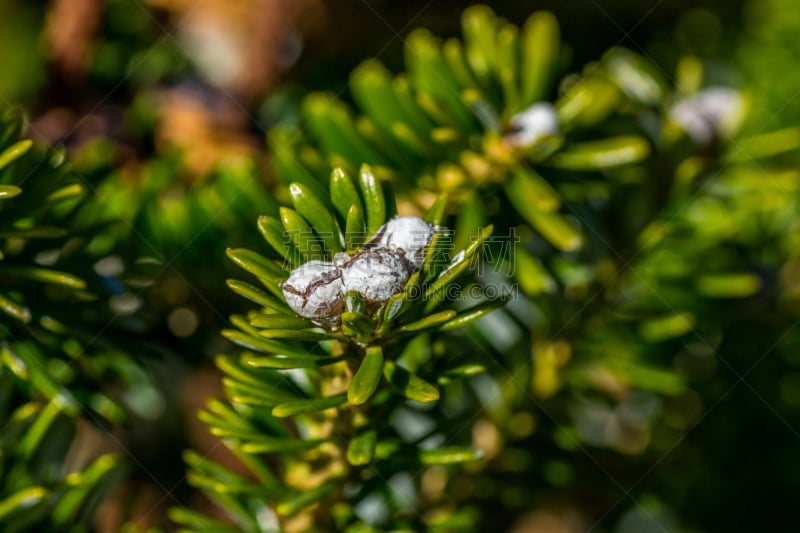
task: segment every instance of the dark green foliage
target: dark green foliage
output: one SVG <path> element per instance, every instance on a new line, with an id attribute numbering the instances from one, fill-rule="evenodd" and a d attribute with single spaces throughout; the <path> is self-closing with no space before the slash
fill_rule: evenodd
<path id="1" fill-rule="evenodd" d="M 489 230 L 464 253 L 448 255 L 445 261 L 434 259 L 444 249 L 431 243 L 424 268 L 410 277 L 405 289 L 380 305 L 366 302 L 356 293 L 348 295 L 340 326 L 325 329 L 289 311 L 279 288 L 293 263 L 286 261 L 309 250 L 320 250 L 324 260 L 342 243 L 352 242 L 351 236 L 339 229 L 345 227 L 368 239 L 386 220 L 386 212 L 395 212 L 381 184 L 367 167 L 361 169 L 357 186 L 343 170 L 335 169 L 331 178 L 331 198 L 319 198 L 299 184 L 291 184 L 296 211 L 281 207 L 281 221 L 263 216 L 259 223 L 273 252 L 272 259 L 246 250 L 229 250 L 229 257 L 259 280 L 263 289 L 232 279 L 228 286 L 262 307 L 230 319 L 237 329 L 222 331 L 227 338 L 246 349 L 239 357 L 219 356 L 216 363 L 226 376 L 223 381 L 230 404 L 213 401 L 200 416 L 260 481 L 257 485 L 222 467 L 191 454 L 186 456 L 191 468 L 190 481 L 228 512 L 242 531 L 261 531 L 252 510 L 269 505 L 274 523 L 298 523 L 298 514 L 312 512 L 314 520 L 305 527 L 316 530 L 357 527 L 352 514 L 356 506 L 388 479 L 406 471 L 412 473 L 423 465 L 460 463 L 480 458 L 479 451 L 452 446 L 420 447 L 421 436 L 411 441 L 389 422 L 398 412 L 411 413 L 438 399 L 449 390 L 446 384 L 483 370 L 475 361 L 461 360 L 461 371 L 453 358 L 440 359 L 423 346 L 437 332 L 465 326 L 498 305 L 491 300 L 464 311 L 445 308 L 453 303 L 442 301 L 436 312 L 427 311 L 432 296 L 467 276 L 470 263 Z M 204 530 L 208 519 L 176 509 L 172 518 L 193 530 Z M 352 228 L 345 214 L 363 207 L 367 213 L 367 228 Z M 394 523 L 418 530 L 425 527 L 425 518 L 411 514 Z M 275 245 L 281 227 L 293 241 L 291 250 Z M 313 241 L 330 229 L 331 247 Z M 387 508 L 403 504 L 381 490 Z M 437 375 L 446 374 L 449 380 L 437 385 Z M 309 241 L 298 241 L 294 236 L 300 230 Z M 440 215 L 432 211 L 430 221 L 440 223 Z M 424 430 L 426 437 L 437 433 L 435 427 Z M 329 211 L 325 204 L 338 204 L 339 209 Z M 348 254 L 356 254 L 360 247 L 348 247 Z M 335 516 L 327 514 L 335 502 Z M 449 425 L 446 415 L 440 424 Z M 420 289 L 427 297 L 419 299 Z"/>
<path id="2" fill-rule="evenodd" d="M 319 176 L 326 163 L 356 165 L 361 159 L 375 164 L 375 172 L 398 184 L 400 200 L 423 203 L 423 191 L 447 190 L 456 199 L 457 227 L 473 228 L 488 219 L 517 229 L 521 241 L 516 250 L 513 274 L 525 296 L 511 309 L 498 311 L 497 320 L 513 324 L 519 315 L 533 317 L 521 325 L 525 331 L 506 342 L 489 323 L 477 325 L 467 342 L 501 361 L 489 380 L 502 397 L 493 404 L 473 381 L 477 398 L 491 405 L 483 414 L 482 432 L 503 443 L 467 474 L 452 474 L 444 501 L 484 505 L 480 530 L 495 526 L 496 515 L 511 517 L 529 508 L 548 491 L 530 478 L 561 488 L 568 499 L 588 489 L 575 462 L 589 447 L 658 458 L 683 437 L 674 427 L 690 429 L 699 415 L 680 412 L 680 406 L 697 401 L 695 387 L 710 363 L 738 375 L 735 363 L 747 354 L 759 358 L 751 346 L 734 349 L 725 339 L 737 336 L 736 326 L 767 313 L 788 328 L 794 313 L 784 303 L 778 280 L 792 262 L 789 241 L 794 228 L 796 133 L 792 128 L 747 138 L 737 135 L 748 87 L 726 88 L 731 103 L 705 139 L 676 110 L 678 105 L 700 96 L 715 81 L 702 59 L 688 56 L 678 63 L 676 80 L 649 59 L 624 48 L 611 49 L 598 62 L 563 80 L 556 105 L 567 139 L 543 137 L 529 149 L 509 148 L 509 118 L 541 98 L 553 98 L 553 92 L 543 89 L 527 101 L 503 68 L 503 48 L 517 36 L 485 7 L 472 7 L 464 15 L 464 41 L 437 41 L 425 31 L 412 32 L 406 46 L 407 76 L 392 78 L 381 64 L 370 60 L 352 74 L 353 96 L 363 115 L 354 119 L 346 105 L 328 95 L 310 94 L 303 103 L 308 137 L 295 143 L 294 160 L 276 148 L 276 168 L 288 180 Z M 525 62 L 519 77 L 532 76 L 542 88 L 543 73 L 559 68 L 556 31 L 549 15 L 535 14 L 520 33 L 520 41 L 538 41 L 536 61 Z M 406 130 L 423 119 L 427 127 L 416 144 Z M 720 397 L 713 387 L 698 387 L 710 396 L 699 403 L 714 405 Z M 776 347 L 792 340 L 764 335 L 763 342 Z M 290 139 L 290 133 L 277 131 L 275 147 Z M 365 390 L 369 391 L 374 374 L 365 371 Z M 608 463 L 612 481 L 624 475 Z M 599 504 L 622 513 L 613 500 Z"/>
<path id="3" fill-rule="evenodd" d="M 564 65 L 558 26 L 551 13 L 534 12 L 521 29 L 496 16 L 487 6 L 472 6 L 461 17 L 465 38 L 442 41 L 421 28 L 413 31 L 405 41 L 406 73 L 393 76 L 378 60 L 368 60 L 352 73 L 350 87 L 361 114 L 355 117 L 346 104 L 332 94 L 312 93 L 301 104 L 306 122 L 302 131 L 285 127 L 270 134 L 276 165 L 283 179 L 302 183 L 317 190 L 326 186 L 328 164 L 354 169 L 363 161 L 372 164 L 378 176 L 393 180 L 400 192 L 416 188 L 448 192 L 456 202 L 473 202 L 477 218 L 486 218 L 486 210 L 497 212 L 496 197 L 504 192 L 512 208 L 551 244 L 562 251 L 580 250 L 584 237 L 570 211 L 562 209 L 562 186 L 596 177 L 596 173 L 642 160 L 650 152 L 649 144 L 632 129 L 607 128 L 614 133 L 605 134 L 603 121 L 623 111 L 628 98 L 610 79 L 604 65 L 588 65 L 583 74 L 574 76 L 557 91 L 556 86 Z M 534 105 L 552 101 L 556 128 L 535 133 L 531 139 L 517 140 L 516 117 Z"/>
<path id="4" fill-rule="evenodd" d="M 748 124 L 755 134 L 781 127 L 795 126 L 800 118 L 800 104 L 795 97 L 799 79 L 796 70 L 785 66 L 795 63 L 800 53 L 797 40 L 792 37 L 798 32 L 800 7 L 790 0 L 769 0 L 765 1 L 749 1 L 747 9 L 746 27 L 741 37 L 737 51 L 737 59 L 753 90 L 753 112 Z"/>
<path id="5" fill-rule="evenodd" d="M 95 531 L 114 513 L 125 533 L 140 530 L 157 509 L 137 509 L 154 494 L 138 487 L 152 478 L 166 516 L 152 521 L 167 530 L 236 532 L 525 531 L 778 531 L 800 488 L 795 440 L 800 422 L 799 328 L 800 143 L 791 65 L 796 11 L 786 0 L 752 2 L 736 56 L 742 77 L 716 28 L 701 36 L 691 24 L 718 19 L 701 9 L 686 14 L 666 54 L 637 46 L 598 48 L 588 64 L 576 66 L 553 15 L 539 11 L 515 26 L 485 6 L 470 6 L 461 17 L 462 36 L 442 39 L 421 28 L 404 35 L 404 71 L 397 74 L 370 58 L 350 73 L 350 95 L 314 92 L 280 115 L 303 118 L 269 132 L 272 177 L 245 135 L 227 144 L 212 132 L 185 151 L 157 143 L 155 101 L 165 80 L 187 75 L 168 90 L 192 88 L 192 103 L 220 103 L 195 80 L 178 41 L 155 42 L 162 22 L 130 0 L 107 1 L 92 61 L 82 72 L 98 88 L 125 87 L 111 99 L 129 104 L 123 118 L 135 141 L 113 128 L 87 142 L 68 136 L 72 165 L 62 149 L 42 149 L 25 139 L 17 112 L 3 111 L 0 120 L 0 531 Z M 347 264 L 371 250 L 366 244 L 398 213 L 418 215 L 437 227 L 420 266 L 385 301 L 342 289 L 334 315 L 299 317 L 285 297 L 289 274 L 313 260 Z M 209 445 L 177 412 L 187 390 L 204 397 L 199 417 L 213 438 Z M 184 379 L 180 373 L 214 362 L 224 397 Z M 142 460 L 132 441 L 148 441 L 150 456 Z M 35 85 L 38 62 L 18 90 Z M 164 390 L 154 385 L 153 366 L 164 374 Z M 682 45 L 698 55 L 679 58 Z M 673 57 L 667 68 L 652 57 Z"/>
<path id="6" fill-rule="evenodd" d="M 85 227 L 75 224 L 75 215 L 88 201 L 87 185 L 65 165 L 63 153 L 42 150 L 21 137 L 22 122 L 17 112 L 5 108 L 0 123 L 0 310 L 0 396 L 0 523 L 5 524 L 4 531 L 64 531 L 89 531 L 97 505 L 127 467 L 119 454 L 87 455 L 80 451 L 88 434 L 101 432 L 104 425 L 121 423 L 127 419 L 126 408 L 112 389 L 118 387 L 148 386 L 147 378 L 132 359 L 111 341 L 115 317 L 107 298 L 122 289 L 120 280 L 110 276 L 103 278 L 92 268 L 103 256 L 93 252 L 93 244 L 102 237 L 104 226 Z"/>

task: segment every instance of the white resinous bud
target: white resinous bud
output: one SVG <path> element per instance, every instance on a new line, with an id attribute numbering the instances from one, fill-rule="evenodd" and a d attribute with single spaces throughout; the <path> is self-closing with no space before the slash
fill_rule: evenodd
<path id="1" fill-rule="evenodd" d="M 421 269 L 424 261 L 426 251 L 435 231 L 434 226 L 417 217 L 398 217 L 391 220 L 379 228 L 372 240 L 368 243 L 367 248 L 386 248 L 399 253 L 408 264 L 409 269 L 413 272 Z"/>
<path id="2" fill-rule="evenodd" d="M 531 146 L 544 137 L 558 135 L 560 131 L 560 122 L 555 108 L 550 102 L 538 102 L 511 117 L 510 124 L 512 131 L 505 135 L 505 140 L 514 146 Z"/>
<path id="3" fill-rule="evenodd" d="M 345 252 L 339 252 L 334 255 L 333 260 L 334 265 L 339 268 L 343 268 L 350 260 L 350 256 Z"/>
<path id="4" fill-rule="evenodd" d="M 692 96 L 679 100 L 669 110 L 669 118 L 680 126 L 692 139 L 695 143 L 706 144 L 721 135 L 728 135 L 735 131 L 744 116 L 744 102 L 740 93 L 734 89 L 721 87 L 709 87 Z"/>
<path id="5" fill-rule="evenodd" d="M 385 302 L 392 296 L 402 291 L 411 274 L 421 269 L 432 238 L 437 229 L 419 217 L 397 217 L 384 224 L 362 250 L 352 257 L 342 252 L 335 254 L 332 263 L 315 260 L 307 262 L 291 272 L 289 278 L 280 285 L 289 307 L 299 315 L 310 319 L 319 325 L 330 326 L 335 324 L 344 308 L 344 295 L 350 291 L 358 291 L 369 303 Z"/>
<path id="6" fill-rule="evenodd" d="M 406 263 L 398 252 L 385 248 L 371 248 L 356 254 L 342 270 L 342 281 L 345 292 L 354 291 L 359 293 L 369 302 L 385 302 L 393 295 L 402 291 L 409 276 L 409 271 Z"/>
<path id="7" fill-rule="evenodd" d="M 280 285 L 288 306 L 299 315 L 319 323 L 328 323 L 336 320 L 343 310 L 344 295 L 341 269 L 333 264 L 316 260 L 312 260 L 292 271 L 288 279 Z"/>

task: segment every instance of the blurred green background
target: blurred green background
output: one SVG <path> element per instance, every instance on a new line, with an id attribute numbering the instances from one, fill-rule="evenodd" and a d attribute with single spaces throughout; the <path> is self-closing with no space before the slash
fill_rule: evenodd
<path id="1" fill-rule="evenodd" d="M 441 36 L 458 36 L 465 1 L 227 0 L 0 0 L 0 99 L 25 109 L 33 138 L 48 145 L 65 145 L 75 167 L 97 190 L 112 211 L 133 223 L 116 230 L 126 265 L 150 257 L 158 278 L 146 295 L 149 311 L 131 316 L 142 335 L 160 348 L 148 359 L 166 383 L 181 382 L 172 417 L 134 431 L 129 441 L 146 468 L 163 473 L 163 481 L 188 502 L 198 504 L 182 480 L 179 453 L 184 444 L 210 448 L 205 428 L 192 420 L 207 396 L 219 396 L 218 376 L 209 361 L 223 345 L 216 333 L 242 305 L 226 289 L 225 247 L 255 246 L 260 238 L 252 229 L 257 216 L 276 208 L 269 191 L 277 181 L 265 151 L 267 132 L 276 125 L 299 123 L 301 96 L 311 90 L 331 90 L 352 101 L 346 90 L 351 70 L 367 57 L 378 57 L 393 71 L 401 70 L 403 36 L 420 25 Z M 721 245 L 710 255 L 691 246 L 705 236 L 688 213 L 685 233 L 677 232 L 673 248 L 685 253 L 684 262 L 699 270 L 720 256 L 745 263 L 764 278 L 769 289 L 734 304 L 699 309 L 701 335 L 726 358 L 722 364 L 700 344 L 669 339 L 656 355 L 666 369 L 688 377 L 689 389 L 663 398 L 644 392 L 608 404 L 580 394 L 542 398 L 542 407 L 556 417 L 516 418 L 514 423 L 537 424 L 484 472 L 477 471 L 461 488 L 483 511 L 479 530 L 530 533 L 693 531 L 797 531 L 795 511 L 800 486 L 800 332 L 795 329 L 800 313 L 790 291 L 798 286 L 793 219 L 773 232 Z M 745 131 L 753 134 L 800 125 L 800 3 L 795 0 L 632 1 L 614 0 L 509 1 L 487 2 L 501 16 L 520 24 L 533 11 L 545 9 L 557 15 L 572 69 L 598 59 L 610 47 L 621 45 L 650 58 L 665 77 L 671 77 L 684 56 L 700 57 L 710 80 L 748 88 L 751 100 Z M 599 319 L 580 328 L 584 343 L 602 345 L 601 333 L 616 326 Z M 569 448 L 559 422 L 569 419 L 591 452 Z M 666 255 L 643 262 L 642 271 L 656 279 L 663 264 L 682 261 Z M 139 489 L 154 494 L 143 501 L 158 501 L 163 490 L 141 476 Z M 162 525 L 163 511 L 142 519 L 145 525 Z M 735 214 L 746 222 L 762 215 L 742 209 Z M 781 161 L 788 171 L 797 171 L 797 155 Z M 797 196 L 793 188 L 790 204 L 774 208 L 795 212 Z M 782 266 L 765 273 L 754 258 Z M 702 330 L 703 313 L 714 314 L 713 327 Z M 619 220 L 618 237 L 634 234 Z M 114 517 L 107 519 L 107 532 L 115 528 Z M 629 339 L 620 333 L 620 350 Z"/>

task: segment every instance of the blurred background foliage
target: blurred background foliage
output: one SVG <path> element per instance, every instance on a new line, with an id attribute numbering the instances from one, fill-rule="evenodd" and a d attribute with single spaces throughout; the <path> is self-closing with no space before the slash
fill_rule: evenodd
<path id="1" fill-rule="evenodd" d="M 531 160 L 502 174 L 536 173 L 538 189 L 508 188 L 507 178 L 464 185 L 449 174 L 465 149 L 480 154 L 487 123 L 475 119 L 476 133 L 447 153 L 419 157 L 386 173 L 405 215 L 423 213 L 442 189 L 451 194 L 448 223 L 460 238 L 490 221 L 501 236 L 514 226 L 520 238 L 513 277 L 489 273 L 483 284 L 519 284 L 518 298 L 461 334 L 429 342 L 432 354 L 488 354 L 488 373 L 449 385 L 439 412 L 402 411 L 391 419 L 414 442 L 452 432 L 451 441 L 480 448 L 485 457 L 460 467 L 428 465 L 414 478 L 400 476 L 353 508 L 339 506 L 335 515 L 388 530 L 389 524 L 436 523 L 434 530 L 544 532 L 795 530 L 790 515 L 798 489 L 800 406 L 799 209 L 800 9 L 793 0 L 540 1 L 491 1 L 493 12 L 521 28 L 531 13 L 546 9 L 557 19 L 560 44 L 548 88 L 535 98 L 558 102 L 594 73 L 612 97 L 609 107 L 578 121 L 570 142 L 625 135 L 648 148 L 619 168 L 553 168 Z M 0 0 L 0 104 L 21 109 L 4 118 L 1 152 L 30 137 L 39 147 L 0 161 L 0 294 L 5 315 L 0 320 L 0 527 L 5 531 L 175 531 L 181 508 L 229 521 L 236 506 L 202 481 L 196 466 L 205 459 L 220 465 L 219 480 L 260 479 L 195 414 L 224 393 L 213 356 L 234 351 L 217 332 L 230 327 L 229 316 L 249 309 L 224 283 L 237 272 L 225 248 L 265 249 L 254 222 L 291 201 L 287 183 L 310 178 L 326 188 L 330 163 L 357 169 L 366 158 L 336 153 L 315 128 L 336 106 L 369 116 L 369 84 L 350 83 L 363 61 L 376 57 L 392 75 L 407 72 L 417 90 L 423 85 L 403 42 L 416 27 L 443 39 L 462 38 L 461 14 L 470 2 L 285 0 Z M 675 111 L 677 104 L 714 87 L 735 88 L 746 113 L 740 124 L 700 141 Z M 580 231 L 583 247 L 561 246 L 515 194 L 553 195 L 563 198 L 558 220 Z M 35 205 L 60 184 L 77 186 L 48 211 Z M 257 508 L 234 522 L 243 530 L 269 531 Z M 503 97 L 490 103 L 504 121 L 533 101 L 510 108 Z M 42 241 L 22 232 L 54 224 L 65 230 Z M 281 165 L 288 151 L 297 155 L 311 174 Z M 310 111 L 307 94 L 336 95 Z M 417 523 L 409 501 L 430 512 Z M 246 416 L 266 424 L 257 409 Z M 67 275 L 54 282 L 48 268 Z"/>

